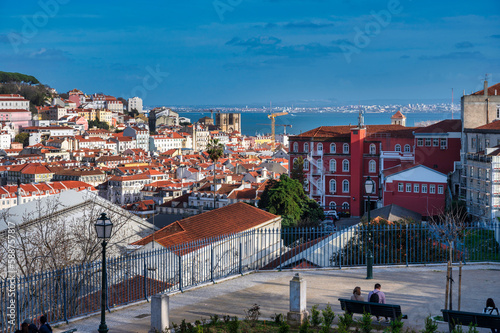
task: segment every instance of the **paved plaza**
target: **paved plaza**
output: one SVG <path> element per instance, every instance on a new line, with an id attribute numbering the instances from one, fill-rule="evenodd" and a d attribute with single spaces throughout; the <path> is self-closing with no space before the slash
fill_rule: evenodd
<path id="1" fill-rule="evenodd" d="M 170 296 L 170 322 L 180 323 L 184 319 L 191 322 L 201 318 L 208 319 L 211 314 L 238 316 L 244 318 L 244 311 L 256 303 L 261 307 L 262 318 L 269 318 L 276 313 L 286 314 L 289 306 L 289 282 L 297 272 L 307 281 L 307 305 L 308 311 L 315 304 L 319 304 L 319 309 L 324 309 L 329 302 L 336 314 L 342 314 L 338 298 L 350 298 L 354 286 L 360 286 L 365 298 L 376 282 L 380 283 L 387 298 L 387 303 L 401 305 L 403 313 L 408 315 L 405 325 L 419 330 L 423 328 L 425 317 L 430 314 L 438 315 L 444 306 L 444 294 L 446 278 L 446 265 L 429 265 L 427 266 L 399 267 L 374 267 L 374 280 L 366 280 L 366 270 L 362 268 L 349 268 L 325 270 L 315 270 L 258 272 L 177 293 Z M 481 312 L 485 305 L 485 300 L 490 297 L 500 304 L 500 264 L 470 264 L 463 267 L 462 280 L 461 311 Z M 148 332 L 150 327 L 151 309 L 150 303 L 144 302 L 114 310 L 106 316 L 109 332 Z M 61 325 L 54 329 L 55 333 L 76 327 L 79 332 L 97 332 L 101 316 L 98 314 Z M 458 289 L 458 268 L 454 268 L 455 287 L 453 293 L 455 310 L 457 305 Z M 447 332 L 447 325 L 440 323 L 440 331 Z M 480 332 L 491 332 L 487 329 L 479 329 Z"/>

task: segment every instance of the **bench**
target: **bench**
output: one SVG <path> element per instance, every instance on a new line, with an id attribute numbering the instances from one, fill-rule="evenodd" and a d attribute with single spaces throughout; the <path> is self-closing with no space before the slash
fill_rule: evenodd
<path id="1" fill-rule="evenodd" d="M 78 329 L 75 328 L 71 329 L 61 332 L 59 333 L 72 333 L 78 331 L 76 330 Z"/>
<path id="2" fill-rule="evenodd" d="M 471 324 L 477 327 L 486 328 L 500 328 L 500 316 L 481 313 L 465 312 L 464 311 L 446 310 L 442 309 L 443 317 L 445 322 L 448 322 L 449 326 L 449 331 L 452 331 L 456 325 L 468 326 Z"/>
<path id="3" fill-rule="evenodd" d="M 393 320 L 400 317 L 403 319 L 407 319 L 409 317 L 407 315 L 403 315 L 401 309 L 400 305 L 389 304 L 385 304 L 369 302 L 358 301 L 347 299 L 339 299 L 341 306 L 342 310 L 348 313 L 356 313 L 358 314 L 369 313 L 374 316 L 391 318 Z"/>

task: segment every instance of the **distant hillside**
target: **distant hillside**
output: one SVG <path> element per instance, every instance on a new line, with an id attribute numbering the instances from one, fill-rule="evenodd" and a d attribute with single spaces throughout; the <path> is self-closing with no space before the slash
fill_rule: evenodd
<path id="1" fill-rule="evenodd" d="M 6 72 L 0 72 L 0 94 L 19 94 L 30 101 L 31 112 L 36 114 L 36 110 L 35 106 L 41 106 L 45 105 L 45 102 L 51 98 L 50 87 L 42 84 L 33 76 L 18 73 Z"/>
<path id="2" fill-rule="evenodd" d="M 37 84 L 41 83 L 33 76 L 19 73 L 11 72 L 6 72 L 0 71 L 0 83 L 9 83 L 14 82 L 32 84 Z"/>

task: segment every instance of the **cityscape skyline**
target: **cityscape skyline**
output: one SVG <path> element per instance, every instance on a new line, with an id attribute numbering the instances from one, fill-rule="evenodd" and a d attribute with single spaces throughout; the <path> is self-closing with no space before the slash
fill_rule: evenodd
<path id="1" fill-rule="evenodd" d="M 194 106 L 199 105 L 270 105 L 322 105 L 351 104 L 369 101 L 413 103 L 424 102 L 450 102 L 453 87 L 457 104 L 462 93 L 480 90 L 487 73 L 492 85 L 500 73 L 497 57 L 499 48 L 499 2 L 487 0 L 479 7 L 475 3 L 390 1 L 344 1 L 340 3 L 293 1 L 237 1 L 219 0 L 172 4 L 167 2 L 140 6 L 130 1 L 121 2 L 120 6 L 92 1 L 83 4 L 59 0 L 30 1 L 21 7 L 11 3 L 0 4 L 4 24 L 0 29 L 0 59 L 3 70 L 30 74 L 62 93 L 77 88 L 90 93 L 99 92 L 122 97 L 142 96 L 146 105 Z"/>

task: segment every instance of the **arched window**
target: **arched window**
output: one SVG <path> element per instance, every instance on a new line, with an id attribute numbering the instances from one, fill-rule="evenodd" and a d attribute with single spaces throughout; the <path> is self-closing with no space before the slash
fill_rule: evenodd
<path id="1" fill-rule="evenodd" d="M 407 143 L 404 147 L 404 152 L 410 152 L 410 145 L 408 144 Z"/>
<path id="2" fill-rule="evenodd" d="M 376 154 L 376 145 L 372 143 L 371 145 L 370 143 L 369 150 L 369 154 Z"/>
<path id="3" fill-rule="evenodd" d="M 370 160 L 369 165 L 369 172 L 371 173 L 375 173 L 376 171 L 376 161 L 374 160 Z"/>
<path id="4" fill-rule="evenodd" d="M 330 201 L 329 208 L 331 210 L 336 210 L 336 203 L 332 201 L 331 203 Z"/>
<path id="5" fill-rule="evenodd" d="M 344 154 L 348 154 L 349 152 L 349 145 L 348 143 L 344 143 L 343 146 L 343 152 Z"/>
<path id="6" fill-rule="evenodd" d="M 349 191 L 349 181 L 347 180 L 343 180 L 342 184 L 342 188 L 344 193 L 348 193 Z"/>
<path id="7" fill-rule="evenodd" d="M 342 205 L 342 209 L 345 210 L 349 210 L 349 204 L 348 202 L 344 202 Z"/>
<path id="8" fill-rule="evenodd" d="M 336 153 L 336 145 L 335 143 L 331 143 L 330 146 L 330 153 Z"/>
<path id="9" fill-rule="evenodd" d="M 309 152 L 309 144 L 308 143 L 304 143 L 304 152 L 307 152 L 305 153 Z"/>
<path id="10" fill-rule="evenodd" d="M 323 146 L 322 143 L 318 143 L 317 146 L 317 151 L 322 151 L 323 150 Z"/>
<path id="11" fill-rule="evenodd" d="M 336 161 L 335 159 L 331 159 L 329 163 L 329 170 L 332 172 L 336 172 Z"/>
<path id="12" fill-rule="evenodd" d="M 295 158 L 294 157 L 292 165 L 295 166 L 298 160 L 299 159 Z"/>
<path id="13" fill-rule="evenodd" d="M 342 168 L 343 172 L 348 172 L 349 170 L 349 160 L 345 159 L 346 160 L 343 160 Z"/>
<path id="14" fill-rule="evenodd" d="M 293 144 L 293 150 L 294 152 L 298 152 L 298 144 L 299 143 L 295 142 Z"/>
<path id="15" fill-rule="evenodd" d="M 310 161 L 306 160 L 304 162 L 304 170 L 309 170 L 309 162 Z"/>
<path id="16" fill-rule="evenodd" d="M 329 184 L 330 184 L 330 193 L 336 193 L 336 180 L 332 179 Z"/>
<path id="17" fill-rule="evenodd" d="M 400 144 L 396 144 L 395 147 L 395 151 L 397 152 L 401 152 L 401 145 Z"/>

